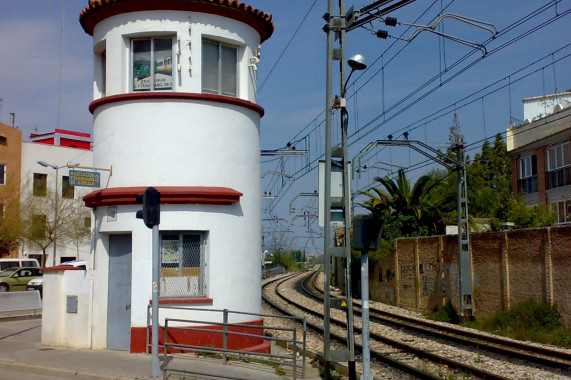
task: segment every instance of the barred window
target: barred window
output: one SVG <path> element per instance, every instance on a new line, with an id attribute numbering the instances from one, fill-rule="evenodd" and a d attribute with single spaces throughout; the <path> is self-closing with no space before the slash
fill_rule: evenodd
<path id="1" fill-rule="evenodd" d="M 165 232 L 161 234 L 161 266 L 160 297 L 181 297 L 206 296 L 205 254 L 206 234 L 203 232 L 189 232 L 176 233 L 170 232 Z"/>

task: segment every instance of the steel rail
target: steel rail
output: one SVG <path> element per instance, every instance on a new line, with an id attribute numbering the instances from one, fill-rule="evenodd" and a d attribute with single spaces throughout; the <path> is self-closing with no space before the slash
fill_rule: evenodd
<path id="1" fill-rule="evenodd" d="M 459 329 L 440 323 L 396 314 L 369 306 L 370 319 L 379 323 L 383 323 L 412 330 L 443 339 L 479 348 L 491 352 L 543 365 L 547 367 L 571 371 L 571 353 L 508 339 L 500 336 L 494 336 L 473 331 Z M 322 302 L 322 298 L 316 295 L 305 285 L 304 292 L 314 299 Z M 322 291 L 315 284 L 316 274 L 311 281 L 314 289 L 322 295 Z M 354 307 L 360 308 L 360 302 L 354 300 Z M 359 314 L 359 310 L 354 311 Z"/>
<path id="2" fill-rule="evenodd" d="M 420 379 L 429 380 L 435 380 L 440 379 L 439 377 L 418 369 L 407 364 L 396 360 L 375 351 L 371 350 L 371 357 L 392 367 Z M 263 285 L 263 288 L 275 282 L 278 282 L 275 287 L 275 293 L 286 302 L 302 309 L 306 309 L 305 308 L 288 299 L 277 291 L 278 286 L 296 276 L 294 275 L 281 279 L 277 279 L 269 282 Z M 289 315 L 293 315 L 291 312 L 276 304 L 263 295 L 263 298 L 266 303 L 283 313 Z M 339 343 L 346 344 L 347 340 L 347 336 L 330 332 L 330 337 Z M 320 334 L 323 334 L 323 327 L 306 321 L 307 326 Z M 317 312 L 312 311 L 313 314 L 323 319 L 323 315 Z M 355 342 L 355 349 L 361 351 L 361 345 Z M 334 321 L 333 317 L 330 321 Z M 304 310 L 309 312 L 309 310 Z"/>

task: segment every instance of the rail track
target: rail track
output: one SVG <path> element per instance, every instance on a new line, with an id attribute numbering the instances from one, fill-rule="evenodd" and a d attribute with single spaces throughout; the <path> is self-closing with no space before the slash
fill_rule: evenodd
<path id="1" fill-rule="evenodd" d="M 480 332 L 473 330 L 461 329 L 441 323 L 436 323 L 428 320 L 409 317 L 388 312 L 369 306 L 370 320 L 378 323 L 389 324 L 395 327 L 418 332 L 438 338 L 482 349 L 491 352 L 557 369 L 571 371 L 571 353 L 546 347 L 513 340 Z M 302 280 L 300 285 L 304 294 L 318 301 L 323 303 L 323 292 L 315 284 L 318 273 L 314 272 Z M 361 302 L 354 300 L 354 313 L 361 316 Z"/>
<path id="2" fill-rule="evenodd" d="M 517 358 L 522 361 L 538 364 L 549 369 L 554 369 L 557 374 L 566 373 L 570 376 L 571 360 L 569 353 L 542 347 L 513 341 L 471 331 L 460 330 L 427 321 L 390 313 L 386 311 L 370 307 L 370 319 L 372 324 L 380 324 L 426 337 L 446 343 L 450 342 L 504 356 L 507 361 Z M 413 377 L 425 379 L 442 378 L 442 374 L 454 373 L 455 376 L 469 376 L 487 379 L 503 379 L 512 378 L 464 362 L 406 342 L 371 332 L 371 358 L 404 372 Z M 308 306 L 308 302 L 296 302 L 283 295 L 278 289 L 281 284 L 292 279 L 292 275 L 265 283 L 266 288 L 273 284 L 276 295 L 283 301 L 295 306 L 299 311 L 297 315 L 303 314 L 323 320 L 322 312 Z M 314 283 L 319 272 L 315 271 L 296 278 L 295 288 L 306 297 L 322 303 L 322 292 Z M 331 322 L 331 339 L 346 343 L 346 335 L 335 333 L 333 326 L 346 330 L 344 319 L 334 318 L 332 313 Z M 357 337 L 355 347 L 357 352 L 361 351 L 360 340 L 360 306 L 354 300 L 355 321 L 354 331 Z M 323 324 L 307 322 L 308 327 L 323 334 Z M 387 349 L 375 349 L 378 345 L 391 347 L 392 353 L 387 355 Z M 276 303 L 264 294 L 264 301 L 275 307 Z M 403 353 L 405 360 L 395 359 L 395 351 Z M 278 307 L 282 313 L 293 314 L 282 307 Z M 430 362 L 431 370 L 427 372 L 425 362 Z M 407 360 L 407 355 L 421 359 Z"/>

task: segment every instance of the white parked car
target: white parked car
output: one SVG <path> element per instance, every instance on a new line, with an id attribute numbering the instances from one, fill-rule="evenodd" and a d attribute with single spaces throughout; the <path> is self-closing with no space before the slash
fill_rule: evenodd
<path id="1" fill-rule="evenodd" d="M 26 287 L 26 290 L 31 291 L 37 290 L 40 292 L 40 296 L 43 296 L 43 277 L 39 277 L 33 279 L 29 281 Z M 70 261 L 62 263 L 61 265 L 71 266 L 86 269 L 87 265 L 87 261 L 85 260 L 73 260 L 75 261 Z"/>

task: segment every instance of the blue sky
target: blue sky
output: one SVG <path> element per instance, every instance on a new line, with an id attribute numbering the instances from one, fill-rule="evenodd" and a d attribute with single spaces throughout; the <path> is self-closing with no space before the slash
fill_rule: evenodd
<path id="1" fill-rule="evenodd" d="M 564 91 L 571 88 L 569 55 L 571 51 L 570 1 L 492 0 L 419 0 L 393 14 L 401 23 L 429 25 L 442 10 L 494 24 L 500 32 L 497 38 L 485 44 L 489 54 L 481 60 L 482 54 L 467 46 L 441 39 L 433 33 L 422 33 L 410 43 L 389 39 L 378 39 L 369 30 L 357 29 L 347 35 L 347 56 L 361 52 L 370 64 L 367 71 L 353 75 L 348 88 L 350 158 L 355 157 L 366 144 L 391 134 L 397 138 L 404 131 L 410 131 L 410 137 L 440 148 L 445 148 L 455 106 L 461 128 L 473 156 L 484 139 L 506 131 L 510 118 L 523 119 L 522 98 Z M 284 176 L 266 175 L 262 181 L 262 191 L 278 196 L 272 200 L 263 200 L 264 219 L 278 219 L 263 224 L 268 242 L 273 231 L 294 231 L 296 236 L 291 245 L 313 252 L 321 251 L 322 240 L 305 238 L 321 233 L 315 218 L 298 216 L 306 212 L 315 213 L 316 198 L 295 196 L 318 189 L 316 164 L 323 151 L 325 87 L 325 34 L 322 30 L 326 1 L 300 0 L 252 0 L 247 3 L 273 15 L 276 29 L 272 38 L 263 44 L 257 84 L 265 83 L 259 92 L 258 102 L 267 111 L 261 123 L 262 149 L 283 148 L 290 141 L 299 149 L 309 149 L 307 156 L 282 160 L 262 157 L 262 172 L 283 170 Z M 9 113 L 16 113 L 16 123 L 26 137 L 32 132 L 49 132 L 58 126 L 58 88 L 62 0 L 0 0 L 0 96 L 3 100 L 0 121 L 9 123 Z M 66 0 L 65 4 L 61 128 L 91 132 L 92 116 L 86 109 L 92 98 L 92 40 L 79 26 L 78 16 L 88 0 Z M 386 148 L 373 150 L 363 161 L 379 169 L 369 169 L 351 183 L 354 190 L 366 188 L 375 176 L 383 176 L 396 166 L 410 167 L 424 160 L 404 149 Z M 449 19 L 443 22 L 444 32 L 475 43 L 485 43 L 491 35 L 486 31 Z M 370 25 L 375 29 L 387 29 L 391 35 L 407 37 L 413 32 L 405 25 L 389 28 L 377 21 Z M 412 180 L 430 170 L 431 166 L 409 171 Z M 346 4 L 358 9 L 370 2 L 357 0 Z M 537 14 L 510 29 L 509 26 L 535 13 Z M 306 19 L 293 39 L 293 35 L 306 14 Z M 334 136 L 338 136 L 338 123 L 334 122 Z M 333 92 L 338 93 L 339 84 L 335 83 Z M 441 109 L 434 117 L 423 119 Z"/>

